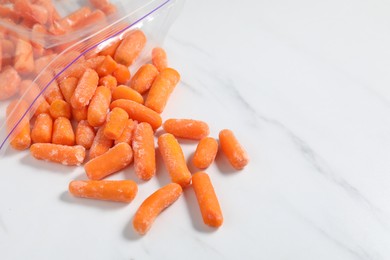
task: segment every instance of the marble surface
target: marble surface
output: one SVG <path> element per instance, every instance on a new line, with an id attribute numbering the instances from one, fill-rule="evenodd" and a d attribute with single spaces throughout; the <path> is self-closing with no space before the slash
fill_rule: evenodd
<path id="1" fill-rule="evenodd" d="M 85 178 L 82 168 L 71 168 L 35 161 L 26 153 L 15 153 L 10 148 L 0 162 L 0 259 L 265 259 L 269 260 L 290 259 L 344 260 L 361 259 L 390 259 L 390 47 L 390 3 L 378 0 L 364 1 L 341 0 L 319 1 L 297 0 L 253 1 L 187 0 L 181 14 L 171 29 L 164 45 L 169 55 L 171 65 L 179 69 L 183 80 L 173 95 L 162 117 L 190 117 L 208 121 L 213 137 L 223 128 L 231 128 L 250 154 L 251 162 L 243 171 L 234 172 L 221 154 L 208 170 L 220 200 L 225 219 L 223 226 L 216 231 L 203 225 L 192 189 L 186 190 L 180 199 L 160 215 L 147 235 L 141 238 L 133 233 L 131 221 L 136 209 L 149 194 L 169 181 L 159 156 L 157 177 L 146 183 L 139 182 L 139 194 L 129 205 L 72 198 L 66 191 L 69 180 Z M 115 175 L 111 179 L 136 178 L 131 169 Z M 189 159 L 194 150 L 194 142 L 183 142 L 183 149 Z"/>

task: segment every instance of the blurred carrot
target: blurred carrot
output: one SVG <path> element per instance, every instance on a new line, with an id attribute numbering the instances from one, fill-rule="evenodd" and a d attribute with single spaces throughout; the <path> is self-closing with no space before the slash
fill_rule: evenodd
<path id="1" fill-rule="evenodd" d="M 7 106 L 6 113 L 6 120 L 8 132 L 10 133 L 13 131 L 10 138 L 10 144 L 14 149 L 19 150 L 24 150 L 30 147 L 31 141 L 30 131 L 29 114 L 27 111 L 28 107 L 27 103 L 22 100 L 14 100 Z M 22 117 L 26 112 L 26 116 Z M 11 117 L 12 111 L 13 113 Z M 15 126 L 17 127 L 14 129 Z M 17 126 L 16 125 L 19 122 Z"/>
<path id="2" fill-rule="evenodd" d="M 89 103 L 91 99 L 94 94 L 97 87 L 99 78 L 97 72 L 91 69 L 87 69 L 84 73 L 83 75 L 78 82 L 77 86 L 71 98 L 71 104 L 73 108 L 81 108 L 89 104 Z"/>
<path id="3" fill-rule="evenodd" d="M 239 143 L 234 134 L 231 130 L 225 129 L 221 131 L 220 130 L 219 136 L 220 146 L 223 152 L 231 164 L 235 169 L 240 170 L 244 168 L 248 163 L 249 162 L 249 158 L 246 152 L 240 143 Z"/>
<path id="4" fill-rule="evenodd" d="M 77 146 L 78 145 L 80 145 L 87 149 L 90 149 L 92 145 L 93 141 L 95 137 L 95 132 L 94 128 L 90 125 L 89 124 L 86 120 L 83 120 L 79 122 L 76 129 L 76 137 L 75 137 Z"/>
<path id="5" fill-rule="evenodd" d="M 121 64 L 118 64 L 116 69 L 117 70 L 113 71 L 112 76 L 114 76 L 119 84 L 124 84 L 130 80 L 131 75 L 129 69 L 125 66 Z"/>
<path id="6" fill-rule="evenodd" d="M 107 16 L 113 14 L 117 11 L 117 7 L 113 4 L 108 3 L 110 4 L 106 5 L 101 8 L 100 8 Z"/>
<path id="7" fill-rule="evenodd" d="M 84 28 L 90 25 L 95 24 L 103 23 L 106 19 L 106 17 L 105 13 L 100 10 L 95 10 L 82 20 L 79 21 L 72 26 L 73 31 L 74 30 L 77 30 L 81 28 Z"/>
<path id="8" fill-rule="evenodd" d="M 33 4 L 30 3 L 29 0 L 15 0 L 14 2 L 14 6 L 13 6 L 16 13 L 25 19 L 32 21 L 34 23 L 46 24 L 48 17 L 48 11 L 43 7 L 39 5 Z"/>
<path id="9" fill-rule="evenodd" d="M 87 116 L 89 124 L 94 127 L 102 126 L 105 123 L 107 115 L 107 112 L 109 108 L 111 100 L 111 92 L 107 87 L 103 86 L 99 86 L 96 90 L 96 91 L 90 103 L 88 110 L 88 116 Z"/>
<path id="10" fill-rule="evenodd" d="M 99 80 L 99 86 L 103 86 L 108 87 L 112 93 L 117 86 L 117 82 L 116 78 L 111 75 L 106 75 L 108 76 L 102 77 Z"/>
<path id="11" fill-rule="evenodd" d="M 85 158 L 85 148 L 79 145 L 75 146 L 69 146 L 56 144 L 44 143 L 36 143 L 31 146 L 30 151 L 32 156 L 36 158 L 36 159 L 49 161 L 57 163 L 60 163 L 64 165 L 74 166 L 82 164 Z"/>
<path id="12" fill-rule="evenodd" d="M 143 100 L 144 102 L 142 95 L 133 89 L 129 87 L 124 85 L 120 85 L 115 88 L 112 94 L 112 100 L 125 99 L 131 100 L 141 104 L 143 104 Z"/>
<path id="13" fill-rule="evenodd" d="M 84 106 L 83 108 L 77 109 L 71 108 L 72 113 L 72 117 L 75 121 L 79 122 L 83 120 L 87 120 L 88 110 L 89 106 Z"/>
<path id="14" fill-rule="evenodd" d="M 37 83 L 41 88 L 43 92 L 43 95 L 49 104 L 56 100 L 63 100 L 63 97 L 56 80 L 53 80 L 54 76 L 52 72 L 53 71 L 44 71 L 38 79 L 37 77 Z M 43 88 L 47 86 L 50 82 L 50 85 L 44 90 Z"/>
<path id="15" fill-rule="evenodd" d="M 124 129 L 126 125 L 128 119 L 128 115 L 126 111 L 120 108 L 115 108 L 107 115 L 107 119 L 104 130 L 104 135 L 108 138 L 114 140 L 119 138 L 123 132 Z"/>
<path id="16" fill-rule="evenodd" d="M 131 146 L 133 138 L 133 133 L 137 125 L 137 122 L 132 120 L 133 119 L 128 119 L 127 121 L 124 129 L 121 136 L 117 139 L 115 141 L 115 145 L 121 142 L 129 143 Z"/>
<path id="17" fill-rule="evenodd" d="M 48 54 L 50 55 L 43 56 L 36 59 L 34 65 L 35 63 L 35 66 L 34 71 L 37 76 L 57 55 L 58 54 Z"/>
<path id="18" fill-rule="evenodd" d="M 33 143 L 50 143 L 52 139 L 53 120 L 52 119 L 50 115 L 46 113 L 43 113 L 38 115 L 36 119 L 33 127 L 31 131 L 31 138 Z"/>
<path id="19" fill-rule="evenodd" d="M 110 56 L 106 56 L 102 63 L 97 67 L 96 72 L 98 73 L 99 77 L 103 77 L 109 75 L 114 72 L 117 68 L 117 64 L 115 60 Z"/>
<path id="20" fill-rule="evenodd" d="M 43 96 L 39 94 L 41 92 L 37 84 L 32 82 L 31 80 L 23 80 L 22 82 L 21 80 L 19 92 L 20 97 L 23 97 L 23 100 L 30 104 L 31 103 L 32 104 L 35 99 L 35 103 L 32 107 L 31 111 L 35 111 L 34 115 L 37 116 L 42 113 L 49 113 L 50 106 Z"/>
<path id="21" fill-rule="evenodd" d="M 120 202 L 130 203 L 134 199 L 136 195 L 138 190 L 137 185 L 134 181 L 130 180 L 104 180 L 98 181 L 90 180 L 86 181 L 80 180 L 74 180 L 69 185 L 69 192 L 73 195 L 77 197 L 93 199 Z"/>
<path id="22" fill-rule="evenodd" d="M 94 180 L 99 180 L 104 178 L 127 167 L 131 163 L 133 159 L 133 155 L 131 147 L 126 143 L 119 143 L 119 144 L 110 149 L 105 153 L 99 156 L 92 159 L 85 164 L 84 168 L 89 179 Z"/>
<path id="23" fill-rule="evenodd" d="M 98 129 L 98 130 L 93 141 L 92 145 L 90 149 L 89 155 L 90 159 L 92 159 L 101 155 L 105 153 L 111 148 L 113 144 L 113 140 L 107 138 L 104 134 L 104 126 L 103 126 Z"/>
<path id="24" fill-rule="evenodd" d="M 18 73 L 15 69 L 10 66 L 6 66 L 0 73 L 0 100 L 3 100 L 8 99 L 17 93 L 21 82 L 21 79 Z"/>
<path id="25" fill-rule="evenodd" d="M 59 79 L 61 80 L 68 77 L 72 77 L 81 78 L 88 68 L 89 69 L 96 70 L 97 67 L 102 63 L 105 58 L 104 56 L 97 56 L 95 57 L 94 57 L 84 61 L 82 60 L 74 64 L 68 68 L 60 75 Z M 60 69 L 56 69 L 56 73 L 59 73 Z M 68 60 L 69 63 L 72 60 Z"/>
<path id="26" fill-rule="evenodd" d="M 91 11 L 90 8 L 86 7 L 81 7 L 81 8 L 72 13 L 58 21 L 54 21 L 52 27 L 49 29 L 52 34 L 57 35 L 63 34 L 70 30 L 71 27 L 83 20 L 90 15 Z"/>
<path id="27" fill-rule="evenodd" d="M 34 66 L 33 51 L 32 47 L 30 43 L 24 40 L 20 39 L 17 40 L 16 46 L 14 62 L 14 68 L 20 73 L 29 73 L 34 71 Z"/>
<path id="28" fill-rule="evenodd" d="M 73 129 L 71 123 L 69 119 L 64 117 L 58 117 L 54 122 L 53 126 L 52 143 L 54 144 L 58 144 L 72 146 L 75 144 L 75 137 Z"/>
<path id="29" fill-rule="evenodd" d="M 150 64 L 146 64 L 142 66 L 141 66 L 136 73 L 135 73 L 130 82 L 130 87 L 135 90 L 141 94 L 143 94 L 148 90 L 149 90 L 152 85 L 153 82 L 159 73 L 157 69 L 154 65 Z"/>
<path id="30" fill-rule="evenodd" d="M 197 140 L 199 140 L 209 135 L 209 129 L 208 124 L 204 122 L 199 120 L 185 119 L 169 119 L 164 122 L 163 127 L 165 131 L 172 134 L 176 137 Z"/>
<path id="31" fill-rule="evenodd" d="M 208 137 L 204 137 L 206 138 L 201 139 L 197 146 L 196 150 L 194 154 L 192 162 L 195 167 L 202 169 L 209 167 L 214 160 L 216 156 L 218 149 L 218 143 L 214 138 Z"/>
<path id="32" fill-rule="evenodd" d="M 152 50 L 152 62 L 153 64 L 160 72 L 167 68 L 168 66 L 167 56 L 165 50 L 159 47 L 157 47 Z"/>
<path id="33" fill-rule="evenodd" d="M 74 77 L 68 77 L 68 78 L 61 80 L 59 84 L 60 89 L 63 96 L 66 101 L 66 102 L 70 103 L 72 95 L 73 95 L 75 89 L 76 89 L 78 81 L 78 79 Z"/>
<path id="34" fill-rule="evenodd" d="M 53 119 L 56 119 L 60 117 L 64 117 L 70 119 L 71 117 L 71 109 L 70 104 L 63 100 L 56 100 L 52 102 L 50 106 L 50 114 Z"/>
<path id="35" fill-rule="evenodd" d="M 151 227 L 155 220 L 158 215 L 165 209 L 175 202 L 179 198 L 182 193 L 182 189 L 181 186 L 175 183 L 171 183 L 161 188 L 152 194 L 146 199 L 144 201 L 138 209 L 134 217 L 133 222 L 133 226 L 136 232 L 142 235 L 147 233 Z"/>
<path id="36" fill-rule="evenodd" d="M 139 30 L 135 30 L 125 37 L 117 48 L 114 57 L 115 61 L 128 67 L 133 64 L 133 63 L 140 54 L 146 43 L 146 38 L 145 34 L 141 31 Z"/>

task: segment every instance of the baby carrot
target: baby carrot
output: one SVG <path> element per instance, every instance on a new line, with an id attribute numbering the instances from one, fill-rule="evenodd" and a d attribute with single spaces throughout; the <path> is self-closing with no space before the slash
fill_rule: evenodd
<path id="1" fill-rule="evenodd" d="M 79 145 L 75 146 L 71 146 L 55 144 L 45 143 L 36 143 L 31 146 L 30 151 L 33 157 L 37 158 L 36 159 L 49 161 L 59 163 L 66 165 L 74 166 L 82 164 L 85 158 L 85 148 Z"/>
<path id="2" fill-rule="evenodd" d="M 142 235 L 146 234 L 151 227 L 157 216 L 165 209 L 175 202 L 179 198 L 182 193 L 182 187 L 175 183 L 171 183 L 161 188 L 149 196 L 141 205 L 138 209 L 134 217 L 133 222 L 133 226 L 136 232 Z"/>
<path id="3" fill-rule="evenodd" d="M 30 147 L 31 141 L 30 131 L 29 114 L 27 113 L 25 117 L 22 118 L 18 126 L 14 129 L 10 139 L 10 144 L 14 149 L 19 150 L 24 150 Z M 6 119 L 8 132 L 10 132 L 26 111 L 27 111 L 28 107 L 27 103 L 22 100 L 13 100 L 8 106 L 6 110 L 6 114 L 7 120 Z M 14 112 L 11 117 L 12 110 Z"/>
<path id="4" fill-rule="evenodd" d="M 84 28 L 90 25 L 94 24 L 103 23 L 101 22 L 105 21 L 106 17 L 105 13 L 100 10 L 96 10 L 91 13 L 85 18 L 72 26 L 72 29 L 75 30 L 82 28 Z"/>
<path id="5" fill-rule="evenodd" d="M 165 50 L 159 47 L 157 47 L 152 50 L 152 62 L 155 67 L 161 72 L 163 70 L 168 67 L 167 55 L 166 54 Z"/>
<path id="6" fill-rule="evenodd" d="M 149 90 L 152 85 L 153 82 L 159 73 L 157 69 L 154 65 L 150 64 L 146 64 L 142 66 L 141 66 L 136 73 L 135 73 L 130 82 L 130 87 L 135 90 L 141 94 L 143 94 L 148 90 Z"/>
<path id="7" fill-rule="evenodd" d="M 63 100 L 56 100 L 52 102 L 50 106 L 50 114 L 53 119 L 56 119 L 60 117 L 64 117 L 70 119 L 71 117 L 71 109 L 70 104 Z"/>
<path id="8" fill-rule="evenodd" d="M 194 166 L 201 169 L 205 169 L 205 168 L 209 167 L 214 160 L 216 156 L 218 149 L 218 143 L 214 138 L 208 137 L 204 137 L 206 138 L 201 139 L 197 146 L 194 156 L 192 161 Z"/>
<path id="9" fill-rule="evenodd" d="M 87 120 L 88 111 L 88 107 L 90 106 L 84 106 L 83 108 L 77 109 L 71 108 L 72 112 L 72 118 L 78 122 L 80 122 L 82 120 Z"/>
<path id="10" fill-rule="evenodd" d="M 131 75 L 129 70 L 128 67 L 125 66 L 121 64 L 118 64 L 116 70 L 114 70 L 112 74 L 116 79 L 118 84 L 124 84 L 130 80 Z"/>
<path id="11" fill-rule="evenodd" d="M 88 68 L 80 79 L 74 92 L 71 98 L 71 103 L 72 107 L 78 109 L 83 107 L 84 106 L 88 105 L 91 99 L 94 94 L 98 84 L 99 78 L 97 73 L 93 70 Z"/>
<path id="12" fill-rule="evenodd" d="M 54 59 L 57 55 L 58 54 L 50 54 L 37 58 L 34 62 L 34 66 L 35 64 L 34 70 L 35 74 L 39 75 L 38 74 Z"/>
<path id="13" fill-rule="evenodd" d="M 45 113 L 43 113 L 38 115 L 35 121 L 35 123 L 31 131 L 31 138 L 33 143 L 50 143 L 52 139 L 53 120 L 52 119 L 50 115 Z"/>
<path id="14" fill-rule="evenodd" d="M 220 146 L 223 152 L 231 164 L 235 169 L 240 170 L 244 168 L 248 163 L 249 162 L 249 158 L 246 152 L 242 146 L 238 141 L 232 131 L 227 129 L 223 129 L 225 130 L 220 131 L 219 136 Z"/>
<path id="15" fill-rule="evenodd" d="M 78 81 L 78 79 L 74 77 L 68 77 L 68 78 L 61 80 L 59 84 L 60 89 L 63 96 L 66 101 L 66 102 L 70 103 L 71 102 L 71 98 L 77 85 Z"/>
<path id="16" fill-rule="evenodd" d="M 82 60 L 77 63 L 74 64 L 65 71 L 60 75 L 60 80 L 61 80 L 68 77 L 75 77 L 80 79 L 88 69 L 96 70 L 97 67 L 104 61 L 105 57 L 103 56 L 97 56 L 95 57 L 94 57 L 84 61 Z M 66 61 L 70 62 L 72 58 L 67 58 Z M 57 73 L 62 69 L 57 69 L 56 71 Z M 73 53 L 72 56 L 68 56 L 73 58 Z"/>
<path id="17" fill-rule="evenodd" d="M 55 35 L 63 34 L 67 32 L 72 26 L 85 19 L 91 12 L 90 8 L 86 7 L 83 7 L 70 14 L 57 22 L 54 22 L 52 27 L 50 28 L 50 32 L 54 34 Z"/>
<path id="18" fill-rule="evenodd" d="M 132 150 L 129 144 L 125 143 L 119 143 L 119 144 L 110 149 L 105 153 L 99 156 L 92 159 L 85 164 L 84 168 L 89 179 L 94 180 L 99 180 L 104 178 L 127 167 L 133 160 L 133 155 Z"/>
<path id="19" fill-rule="evenodd" d="M 221 209 L 219 204 L 218 199 L 215 193 L 214 188 L 208 175 L 204 172 L 196 172 L 192 177 L 192 186 L 195 192 L 199 206 L 200 208 L 204 223 L 212 227 L 218 227 L 222 225 L 223 221 L 223 217 Z"/>
<path id="20" fill-rule="evenodd" d="M 127 143 L 131 145 L 132 143 L 133 132 L 135 129 L 137 125 L 137 122 L 132 120 L 133 119 L 128 119 L 126 123 L 126 125 L 123 131 L 121 136 L 117 139 L 115 141 L 115 145 L 121 142 L 123 142 Z"/>
<path id="21" fill-rule="evenodd" d="M 24 40 L 20 39 L 18 39 L 16 45 L 14 64 L 14 69 L 20 73 L 28 73 L 33 72 L 34 68 L 33 50 L 31 44 L 28 42 Z"/>
<path id="22" fill-rule="evenodd" d="M 135 60 L 140 54 L 146 43 L 146 37 L 143 32 L 139 30 L 135 30 L 125 37 L 117 48 L 114 57 L 115 61 L 128 67 L 133 64 Z"/>
<path id="23" fill-rule="evenodd" d="M 117 10 L 116 6 L 114 4 L 108 3 L 110 4 L 106 5 L 101 8 L 100 8 L 106 15 L 110 15 L 115 13 Z"/>
<path id="24" fill-rule="evenodd" d="M 95 136 L 95 131 L 93 127 L 89 125 L 89 123 L 85 120 L 83 120 L 79 122 L 76 129 L 76 137 L 75 135 L 76 144 L 79 145 L 83 146 L 86 149 L 90 149 L 94 140 Z"/>
<path id="25" fill-rule="evenodd" d="M 94 127 L 102 126 L 105 123 L 107 115 L 107 112 L 109 108 L 111 100 L 111 92 L 108 88 L 103 86 L 99 86 L 96 90 L 96 91 L 92 99 L 88 108 L 88 116 L 87 116 L 89 124 Z"/>
<path id="26" fill-rule="evenodd" d="M 97 67 L 96 72 L 98 73 L 99 77 L 103 77 L 109 75 L 114 72 L 117 68 L 117 64 L 115 60 L 110 56 L 106 56 L 103 62 Z"/>
<path id="27" fill-rule="evenodd" d="M 115 77 L 111 75 L 107 75 L 109 76 L 101 77 L 99 80 L 99 86 L 103 86 L 108 87 L 112 93 L 117 86 L 117 81 Z"/>
<path id="28" fill-rule="evenodd" d="M 120 45 L 121 41 L 122 40 L 115 40 L 115 41 L 107 43 L 103 43 L 108 45 L 104 47 L 102 51 L 99 52 L 99 55 L 104 55 L 104 56 L 108 55 L 112 57 L 114 57 L 117 47 Z"/>
<path id="29" fill-rule="evenodd" d="M 53 80 L 48 87 L 44 90 L 43 94 L 48 103 L 50 104 L 56 100 L 63 100 L 63 97 L 56 80 Z M 44 72 L 42 76 L 38 79 L 38 83 L 42 88 L 46 86 L 53 78 L 53 76 L 51 72 Z"/>
<path id="30" fill-rule="evenodd" d="M 128 115 L 126 111 L 120 108 L 115 108 L 108 114 L 107 119 L 107 121 L 105 125 L 104 131 L 104 135 L 108 138 L 114 140 L 119 138 L 123 132 L 124 129 L 126 125 L 128 119 Z"/>
<path id="31" fill-rule="evenodd" d="M 100 9 L 109 4 L 109 1 L 107 0 L 89 0 L 89 1 L 95 8 Z"/>
<path id="32" fill-rule="evenodd" d="M 34 115 L 38 116 L 39 114 L 44 113 L 49 113 L 50 106 L 43 96 L 41 95 L 40 97 L 40 90 L 37 84 L 32 82 L 31 80 L 23 80 L 20 84 L 19 95 L 28 103 L 32 103 L 36 97 L 35 103 L 31 110 L 33 112 L 35 108 L 35 112 Z"/>
<path id="33" fill-rule="evenodd" d="M 0 100 L 5 100 L 11 97 L 17 93 L 18 92 L 19 84 L 21 83 L 21 79 L 17 71 L 13 68 L 10 66 L 6 66 L 0 73 Z"/>
<path id="34" fill-rule="evenodd" d="M 154 144 L 154 135 L 152 127 L 148 123 L 142 122 L 136 126 L 132 143 L 132 146 L 134 154 L 134 166 L 136 175 L 142 180 L 146 181 L 150 179 L 155 175 L 156 169 L 155 149 Z"/>
<path id="35" fill-rule="evenodd" d="M 121 86 L 116 87 L 113 92 L 112 95 L 112 100 L 125 99 L 131 100 L 141 104 L 143 104 L 144 101 L 142 95 L 133 89 L 129 87 L 124 85 L 119 85 Z"/>
<path id="36" fill-rule="evenodd" d="M 103 126 L 98 129 L 98 130 L 93 141 L 92 145 L 90 149 L 89 155 L 90 159 L 92 159 L 101 155 L 105 153 L 111 148 L 113 144 L 113 140 L 107 138 L 104 134 L 104 126 Z"/>
<path id="37" fill-rule="evenodd" d="M 175 69 L 167 68 L 160 72 L 160 73 L 156 78 L 153 83 L 149 91 L 147 98 L 144 105 L 159 113 L 161 113 L 165 107 L 169 97 L 173 91 L 180 79 L 180 75 Z"/>
<path id="38" fill-rule="evenodd" d="M 81 180 L 74 180 L 69 185 L 69 192 L 73 195 L 77 197 L 93 199 L 110 201 L 130 203 L 135 197 L 138 191 L 137 185 L 134 181 L 130 180 L 102 180 L 98 181 L 94 180 L 89 180 L 85 181 Z"/>
<path id="39" fill-rule="evenodd" d="M 171 134 L 167 133 L 162 135 L 158 138 L 158 142 L 159 150 L 161 154 L 166 167 L 170 175 L 172 182 L 178 183 L 183 187 L 188 186 L 191 182 L 191 174 L 187 167 L 183 152 L 178 142 L 175 137 Z"/>
<path id="40" fill-rule="evenodd" d="M 146 122 L 150 124 L 154 130 L 155 130 L 161 126 L 162 122 L 161 117 L 159 114 L 143 105 L 133 101 L 129 100 L 119 99 L 111 103 L 110 108 L 112 109 L 116 107 L 119 107 L 125 110 L 128 114 L 130 119 L 136 120 L 139 122 Z"/>
<path id="41" fill-rule="evenodd" d="M 64 117 L 58 117 L 54 122 L 53 126 L 52 143 L 54 144 L 58 144 L 71 146 L 75 144 L 75 137 L 73 129 L 71 123 L 69 119 Z"/>
<path id="42" fill-rule="evenodd" d="M 165 131 L 172 134 L 176 137 L 188 139 L 199 140 L 209 135 L 209 129 L 208 124 L 202 121 L 189 119 L 169 119 L 164 122 L 163 127 Z"/>

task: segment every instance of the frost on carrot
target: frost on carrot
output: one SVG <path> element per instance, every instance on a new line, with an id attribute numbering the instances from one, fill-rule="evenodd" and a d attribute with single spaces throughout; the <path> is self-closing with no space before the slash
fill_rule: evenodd
<path id="1" fill-rule="evenodd" d="M 204 137 L 198 144 L 192 160 L 194 166 L 201 169 L 205 169 L 205 168 L 209 167 L 214 160 L 216 156 L 218 149 L 218 143 L 214 138 L 208 137 Z"/>
<path id="2" fill-rule="evenodd" d="M 140 54 L 146 43 L 146 38 L 145 34 L 141 31 L 139 30 L 135 30 L 125 37 L 117 48 L 114 57 L 115 61 L 128 67 L 133 64 L 135 60 Z"/>
<path id="3" fill-rule="evenodd" d="M 18 73 L 13 67 L 9 66 L 4 68 L 3 69 L 0 73 L 0 100 L 5 100 L 10 98 L 15 95 L 18 91 L 20 83 L 21 83 L 21 79 Z"/>
<path id="4" fill-rule="evenodd" d="M 163 127 L 165 131 L 172 134 L 176 137 L 190 139 L 199 140 L 209 135 L 209 129 L 208 124 L 204 122 L 199 120 L 187 119 L 169 119 L 164 122 Z"/>
<path id="5" fill-rule="evenodd" d="M 136 73 L 135 73 L 130 82 L 130 87 L 135 90 L 141 94 L 143 94 L 147 91 L 149 90 L 152 85 L 153 82 L 159 73 L 159 72 L 155 66 L 151 64 L 146 64 L 142 66 L 141 66 Z"/>
<path id="6" fill-rule="evenodd" d="M 87 116 L 89 124 L 94 127 L 98 127 L 103 125 L 105 123 L 107 115 L 107 112 L 109 108 L 111 100 L 111 93 L 110 89 L 104 86 L 99 86 L 96 90 L 96 91 L 93 97 L 88 108 L 88 116 Z"/>
<path id="7" fill-rule="evenodd" d="M 117 139 L 115 141 L 115 145 L 119 143 L 123 142 L 127 143 L 131 145 L 132 143 L 133 137 L 133 133 L 137 125 L 137 122 L 131 119 L 128 119 L 127 121 L 124 129 L 121 136 Z"/>
<path id="8" fill-rule="evenodd" d="M 104 134 L 104 126 L 103 126 L 99 128 L 96 134 L 89 152 L 89 156 L 91 160 L 92 159 L 101 155 L 105 153 L 111 148 L 113 144 L 113 140 L 107 138 Z"/>
<path id="9" fill-rule="evenodd" d="M 105 125 L 104 131 L 104 135 L 108 138 L 114 140 L 118 139 L 122 134 L 125 127 L 128 119 L 128 115 L 126 111 L 120 108 L 115 108 L 108 114 L 107 119 L 107 121 Z"/>
<path id="10" fill-rule="evenodd" d="M 53 126 L 52 143 L 54 144 L 58 144 L 71 146 L 75 144 L 75 136 L 71 123 L 69 119 L 65 117 L 58 117 L 54 122 Z"/>
<path id="11" fill-rule="evenodd" d="M 81 145 L 82 146 L 86 149 L 90 149 L 93 143 L 95 136 L 95 132 L 94 128 L 90 125 L 89 124 L 86 120 L 83 120 L 78 123 L 76 130 L 75 140 L 77 145 Z"/>
<path id="12" fill-rule="evenodd" d="M 79 145 L 75 146 L 60 145 L 56 144 L 44 143 L 37 143 L 32 145 L 31 145 L 30 149 L 31 155 L 37 159 L 41 160 L 52 161 L 50 162 L 60 163 L 64 165 L 75 166 L 82 164 L 85 158 L 85 148 Z"/>
<path id="13" fill-rule="evenodd" d="M 43 113 L 38 115 L 35 121 L 35 123 L 31 131 L 31 138 L 34 144 L 35 143 L 50 143 L 52 139 L 53 120 L 52 119 L 50 115 L 45 113 Z"/>
<path id="14" fill-rule="evenodd" d="M 221 131 L 220 130 L 219 136 L 220 146 L 223 152 L 231 164 L 235 169 L 240 170 L 244 168 L 248 163 L 249 162 L 249 158 L 246 152 L 243 147 L 236 138 L 234 134 L 231 130 L 225 129 Z"/>
<path id="15" fill-rule="evenodd" d="M 90 69 L 86 69 L 86 70 L 83 75 L 79 81 L 75 90 L 71 98 L 71 104 L 73 108 L 78 109 L 79 109 L 89 104 L 90 101 L 94 94 L 98 84 L 99 78 L 99 77 L 95 70 Z"/>

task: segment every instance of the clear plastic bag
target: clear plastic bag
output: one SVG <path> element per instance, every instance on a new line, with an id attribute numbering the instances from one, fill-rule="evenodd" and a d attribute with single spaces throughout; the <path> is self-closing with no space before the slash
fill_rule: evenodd
<path id="1" fill-rule="evenodd" d="M 65 34 L 54 35 L 50 33 L 36 30 L 37 25 L 32 29 L 22 25 L 18 25 L 6 16 L 1 8 L 8 8 L 7 1 L 0 1 L 0 3 L 6 2 L 0 7 L 0 14 L 3 18 L 0 22 L 1 38 L 1 47 L 12 48 L 9 43 L 16 43 L 15 50 L 9 52 L 15 55 L 4 56 L 7 52 L 0 50 L 2 65 L 0 71 L 0 84 L 5 80 L 14 84 L 19 83 L 17 91 L 8 97 L 6 86 L 0 86 L 0 156 L 4 152 L 11 140 L 23 130 L 25 124 L 35 113 L 50 92 L 58 90 L 58 82 L 72 73 L 80 74 L 84 68 L 83 62 L 86 58 L 99 57 L 99 52 L 108 48 L 136 29 L 141 29 L 146 36 L 147 42 L 136 62 L 129 68 L 132 72 L 140 65 L 150 60 L 152 47 L 161 45 L 168 30 L 181 8 L 183 1 L 179 0 L 151 0 L 147 1 L 137 0 L 110 1 L 116 8 L 116 13 L 109 9 L 103 19 L 92 17 L 89 22 L 80 27 L 76 27 Z M 62 17 L 72 14 L 84 6 L 88 6 L 89 2 L 73 0 L 52 1 Z M 23 64 L 26 58 L 31 59 L 23 49 L 25 44 L 31 49 L 33 57 L 33 69 L 28 65 Z M 100 9 L 94 8 L 99 17 L 103 13 Z M 15 83 L 15 72 L 19 77 Z M 19 60 L 19 67 L 14 67 Z M 89 1 L 93 3 L 106 1 Z M 12 108 L 8 105 L 13 101 Z M 89 5 L 92 11 L 94 6 Z M 55 27 L 52 22 L 51 29 Z M 48 0 L 40 0 L 44 3 Z"/>

